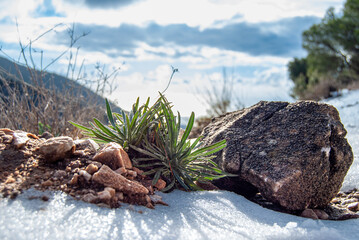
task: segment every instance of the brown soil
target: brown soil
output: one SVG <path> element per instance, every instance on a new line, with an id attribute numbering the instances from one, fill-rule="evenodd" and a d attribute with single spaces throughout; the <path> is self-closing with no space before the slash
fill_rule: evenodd
<path id="1" fill-rule="evenodd" d="M 76 199 L 86 201 L 85 195 L 92 194 L 92 196 L 97 196 L 99 192 L 103 191 L 106 186 L 87 180 L 79 174 L 75 182 L 71 179 L 81 170 L 85 170 L 88 165 L 92 163 L 98 166 L 100 163 L 91 160 L 95 153 L 84 150 L 77 151 L 69 157 L 55 163 L 47 163 L 37 151 L 40 143 L 46 140 L 41 138 L 37 139 L 31 138 L 25 145 L 18 149 L 13 143 L 12 136 L 0 131 L 0 197 L 8 197 L 12 199 L 16 198 L 21 192 L 32 187 L 38 190 L 59 190 L 65 192 Z M 131 195 L 122 194 L 120 200 L 102 201 L 99 199 L 88 199 L 93 203 L 110 208 L 119 207 L 121 202 L 146 206 L 152 209 L 155 204 L 147 196 Z M 150 190 L 149 195 L 153 195 L 155 188 L 150 185 L 152 180 L 142 175 L 138 174 L 135 178 L 132 176 L 124 176 L 133 181 L 137 181 Z M 167 204 L 158 200 L 158 204 Z"/>

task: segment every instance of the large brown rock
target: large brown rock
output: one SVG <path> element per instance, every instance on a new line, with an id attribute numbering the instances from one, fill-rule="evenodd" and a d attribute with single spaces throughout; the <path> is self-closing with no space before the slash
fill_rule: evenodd
<path id="1" fill-rule="evenodd" d="M 224 115 L 214 119 L 203 131 L 205 145 L 224 139 L 227 139 L 227 147 L 218 154 L 215 160 L 226 172 L 237 173 L 239 177 L 220 179 L 214 183 L 221 188 L 238 192 L 257 190 L 270 201 L 277 203 L 289 210 L 302 210 L 308 208 L 316 208 L 326 206 L 340 189 L 344 178 L 353 160 L 352 149 L 345 138 L 346 132 L 342 124 L 337 110 L 332 106 L 325 104 L 308 101 L 302 101 L 291 104 L 284 102 L 261 102 L 249 108 Z"/>

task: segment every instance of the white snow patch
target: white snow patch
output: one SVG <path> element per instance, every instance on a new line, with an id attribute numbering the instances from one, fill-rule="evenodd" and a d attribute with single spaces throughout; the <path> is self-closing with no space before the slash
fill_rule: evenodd
<path id="1" fill-rule="evenodd" d="M 350 190 L 354 188 L 359 188 L 359 90 L 355 90 L 351 91 L 343 91 L 342 96 L 335 98 L 327 100 L 325 102 L 332 105 L 338 109 L 342 123 L 347 131 L 347 139 L 352 148 L 354 155 L 354 160 L 344 180 L 343 185 L 341 190 L 345 191 Z"/>

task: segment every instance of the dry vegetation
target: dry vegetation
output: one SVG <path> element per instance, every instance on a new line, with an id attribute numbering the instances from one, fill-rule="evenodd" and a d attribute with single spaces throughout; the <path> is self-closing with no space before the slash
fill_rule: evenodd
<path id="1" fill-rule="evenodd" d="M 83 61 L 80 66 L 76 66 L 79 47 L 76 48 L 75 44 L 81 38 L 87 36 L 86 32 L 75 37 L 74 25 L 68 29 L 70 44 L 67 50 L 62 53 L 48 64 L 41 62 L 36 64 L 32 55 L 36 53 L 32 48 L 32 44 L 59 26 L 59 24 L 42 34 L 34 40 L 30 40 L 25 44 L 19 41 L 20 51 L 20 58 L 24 64 L 19 64 L 19 61 L 11 59 L 14 63 L 12 68 L 16 70 L 16 75 L 12 74 L 5 69 L 0 68 L 0 128 L 6 128 L 22 130 L 37 134 L 42 134 L 45 130 L 56 136 L 63 135 L 74 137 L 78 136 L 80 131 L 67 122 L 71 120 L 79 123 L 86 124 L 95 117 L 99 119 L 105 119 L 105 109 L 104 102 L 99 103 L 99 98 L 94 94 L 105 95 L 109 84 L 111 85 L 119 69 L 115 69 L 109 74 L 106 73 L 103 67 L 99 64 L 95 66 L 97 73 L 97 79 L 90 83 L 96 88 L 94 93 L 89 90 L 85 90 L 79 83 L 89 80 L 82 77 L 86 75 L 83 71 Z M 43 80 L 51 74 L 46 72 L 49 66 L 53 64 L 63 57 L 67 57 L 68 61 L 68 70 L 66 75 L 69 79 L 60 88 L 54 84 L 50 86 Z M 8 58 L 7 54 L 1 49 L 1 52 Z M 26 68 L 26 77 L 22 69 Z M 36 66 L 41 66 L 39 70 Z M 113 90 L 113 85 L 109 88 Z"/>
<path id="2" fill-rule="evenodd" d="M 31 133 L 40 134 L 44 131 L 48 131 L 54 135 L 60 135 L 77 136 L 78 132 L 68 121 L 76 119 L 77 122 L 86 123 L 94 117 L 98 117 L 100 119 L 104 119 L 105 110 L 90 99 L 84 99 L 83 96 L 75 96 L 73 90 L 60 93 L 53 89 L 49 89 L 39 86 L 32 86 L 22 81 L 17 82 L 13 80 L 8 80 L 2 76 L 0 78 L 1 91 L 0 104 L 0 128 L 6 128 L 23 130 Z"/>

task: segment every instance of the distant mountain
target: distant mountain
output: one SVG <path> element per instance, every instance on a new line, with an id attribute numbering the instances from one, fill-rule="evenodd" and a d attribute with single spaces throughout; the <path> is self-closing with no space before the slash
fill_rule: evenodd
<path id="1" fill-rule="evenodd" d="M 0 75 L 9 82 L 11 86 L 18 86 L 22 85 L 18 83 L 22 82 L 22 80 L 29 85 L 33 86 L 37 84 L 44 87 L 48 89 L 55 89 L 60 95 L 66 93 L 69 91 L 73 91 L 72 94 L 76 96 L 82 96 L 83 99 L 91 99 L 93 103 L 100 105 L 105 105 L 105 99 L 95 93 L 91 90 L 70 79 L 54 73 L 35 71 L 30 71 L 25 65 L 18 64 L 3 57 L 0 57 Z M 32 75 L 42 76 L 40 82 L 35 82 Z M 121 108 L 112 104 L 113 112 L 119 112 Z M 0 80 L 0 88 L 2 86 Z M 32 90 L 36 91 L 36 88 Z"/>

